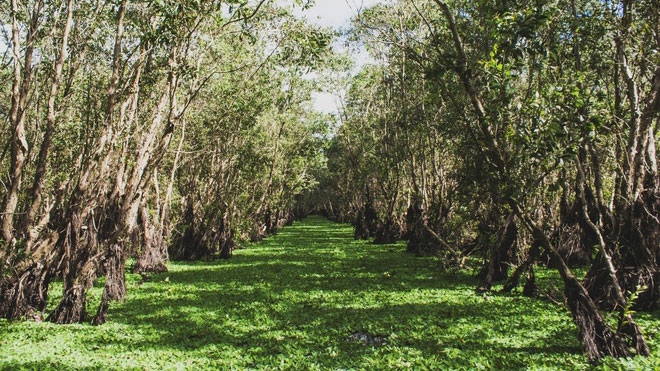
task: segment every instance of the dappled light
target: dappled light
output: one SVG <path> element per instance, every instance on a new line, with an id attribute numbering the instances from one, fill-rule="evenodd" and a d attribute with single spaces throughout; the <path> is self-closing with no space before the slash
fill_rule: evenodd
<path id="1" fill-rule="evenodd" d="M 660 159 L 657 142 L 660 122 L 660 2 L 656 0 L 531 0 L 509 1 L 443 0 L 150 0 L 78 1 L 9 0 L 0 2 L 0 247 L 0 369 L 305 369 L 314 370 L 431 369 L 659 369 L 660 247 Z"/>
<path id="2" fill-rule="evenodd" d="M 332 369 L 451 368 L 475 368 L 517 369 L 536 364 L 552 364 L 556 367 L 573 369 L 586 367 L 573 325 L 563 309 L 551 303 L 513 295 L 493 294 L 483 295 L 474 291 L 475 277 L 467 270 L 442 271 L 433 257 L 419 258 L 406 254 L 404 244 L 375 245 L 353 239 L 351 226 L 333 223 L 318 217 L 311 217 L 284 229 L 277 235 L 236 252 L 233 260 L 189 263 L 171 263 L 169 272 L 151 275 L 146 282 L 140 283 L 138 275 L 130 275 L 128 281 L 130 294 L 125 303 L 114 305 L 109 313 L 109 323 L 101 327 L 82 325 L 44 328 L 34 323 L 4 323 L 0 330 L 3 354 L 9 355 L 0 362 L 0 368 L 45 367 L 55 359 L 72 368 L 124 369 L 129 368 L 293 369 L 308 368 Z M 540 277 L 543 283 L 557 282 L 557 276 Z M 55 338 L 61 343 L 58 347 L 44 346 Z M 78 349 L 75 353 L 64 354 L 62 349 Z"/>

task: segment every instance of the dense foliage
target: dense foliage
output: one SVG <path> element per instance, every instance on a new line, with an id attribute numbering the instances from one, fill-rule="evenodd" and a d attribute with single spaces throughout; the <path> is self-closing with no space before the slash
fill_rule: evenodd
<path id="1" fill-rule="evenodd" d="M 394 1 L 367 9 L 355 19 L 349 37 L 366 46 L 375 62 L 361 70 L 352 80 L 342 117 L 343 123 L 327 152 L 329 173 L 318 196 L 328 217 L 354 223 L 357 238 L 372 238 L 376 244 L 406 238 L 410 253 L 438 255 L 447 265 L 462 265 L 469 256 L 483 260 L 478 291 L 489 291 L 495 282 L 506 281 L 506 292 L 523 283 L 525 295 L 536 296 L 535 267 L 540 264 L 557 268 L 564 281 L 566 298 L 589 359 L 648 353 L 642 333 L 634 321 L 631 309 L 654 309 L 660 304 L 660 222 L 660 190 L 655 143 L 660 105 L 660 9 L 656 1 L 493 1 Z M 611 329 L 601 311 L 616 310 L 620 321 Z M 584 281 L 575 277 L 572 266 L 591 267 Z"/>
<path id="2" fill-rule="evenodd" d="M 48 319 L 59 324 L 87 321 L 86 294 L 98 277 L 105 277 L 106 287 L 94 323 L 104 323 L 109 301 L 125 298 L 124 269 L 127 255 L 138 258 L 132 268 L 136 272 L 164 272 L 170 255 L 178 260 L 229 256 L 236 243 L 269 235 L 293 218 L 295 196 L 315 184 L 310 172 L 322 165 L 319 141 L 325 137 L 328 123 L 309 109 L 312 81 L 303 75 L 326 68 L 331 61 L 330 44 L 333 32 L 306 23 L 292 16 L 291 9 L 269 1 L 80 1 L 46 2 L 39 0 L 25 2 L 13 1 L 0 4 L 4 32 L 0 113 L 4 123 L 0 132 L 2 175 L 2 230 L 0 256 L 0 316 L 8 318 L 40 317 L 46 308 L 49 282 L 62 278 L 64 295 Z"/>
<path id="3" fill-rule="evenodd" d="M 343 38 L 369 53 L 374 63 L 357 67 L 343 87 L 351 63 L 333 52 L 334 32 L 293 16 L 291 6 L 306 8 L 309 1 L 241 0 L 62 1 L 12 0 L 0 4 L 0 81 L 0 169 L 0 318 L 70 323 L 106 323 L 110 303 L 126 299 L 126 270 L 144 275 L 167 272 L 169 260 L 228 259 L 238 247 L 276 233 L 282 226 L 314 211 L 354 225 L 354 237 L 383 245 L 405 239 L 407 252 L 437 258 L 442 269 L 459 269 L 477 260 L 477 297 L 501 290 L 508 294 L 520 288 L 525 297 L 545 296 L 538 270 L 555 269 L 563 284 L 565 304 L 576 326 L 579 340 L 589 361 L 650 355 L 653 333 L 638 325 L 636 312 L 656 310 L 660 304 L 660 184 L 656 147 L 660 101 L 660 5 L 657 1 L 495 0 L 393 0 L 359 11 Z M 346 89 L 342 109 L 336 116 L 314 112 L 310 102 L 314 91 Z M 88 314 L 88 295 L 99 282 L 104 283 L 95 314 Z"/>

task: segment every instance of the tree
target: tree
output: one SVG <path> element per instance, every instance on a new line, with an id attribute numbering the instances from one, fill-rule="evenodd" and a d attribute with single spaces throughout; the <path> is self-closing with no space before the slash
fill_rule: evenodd
<path id="1" fill-rule="evenodd" d="M 281 8 L 268 6 L 266 2 L 143 2 L 35 2 L 3 4 L 3 22 L 10 25 L 11 36 L 4 41 L 11 53 L 4 54 L 3 73 L 14 81 L 11 90 L 1 90 L 11 104 L 3 112 L 11 127 L 1 133 L 5 151 L 0 160 L 10 171 L 2 191 L 2 247 L 0 251 L 0 315 L 9 318 L 40 316 L 45 309 L 49 281 L 61 276 L 65 295 L 48 318 L 55 323 L 72 323 L 87 320 L 86 293 L 98 278 L 105 277 L 104 297 L 92 322 L 99 324 L 105 321 L 110 300 L 122 300 L 126 294 L 124 279 L 126 256 L 136 256 L 135 272 L 165 271 L 172 230 L 181 229 L 178 211 L 171 208 L 182 198 L 176 186 L 181 166 L 191 162 L 184 151 L 190 139 L 200 139 L 202 131 L 191 115 L 201 113 L 199 101 L 230 74 L 238 89 L 226 87 L 225 93 L 245 92 L 241 79 L 250 78 L 248 72 L 267 81 L 266 74 L 293 66 L 291 70 L 306 68 L 322 61 L 330 36 L 326 31 L 300 28 L 297 41 L 306 41 L 304 48 L 291 37 L 282 37 L 279 43 L 288 40 L 288 54 L 276 57 L 283 63 L 275 64 L 271 44 L 251 42 L 253 28 L 270 22 L 286 30 L 277 20 L 288 19 Z M 254 151 L 271 143 L 261 130 L 251 131 L 252 120 L 262 120 L 283 101 L 275 119 L 296 128 L 279 145 L 281 155 L 288 156 L 309 143 L 293 142 L 294 135 L 311 140 L 314 131 L 305 131 L 299 108 L 307 98 L 303 93 L 290 102 L 282 88 L 284 77 L 266 85 L 251 102 L 260 103 L 252 112 L 233 111 L 245 124 L 239 132 L 231 132 L 227 156 L 209 166 L 224 176 L 222 185 L 202 191 L 228 192 L 220 198 L 211 198 L 219 213 L 209 208 L 208 230 L 219 230 L 220 234 L 206 234 L 217 241 L 218 235 L 231 242 L 235 227 L 254 217 L 237 212 L 247 191 L 241 186 L 261 188 L 263 172 L 250 173 L 250 164 L 231 164 L 237 154 L 261 167 L 260 161 L 244 156 L 247 142 Z M 317 154 L 303 153 L 300 162 L 291 167 L 280 155 L 274 156 L 270 183 L 266 189 L 263 210 L 275 210 L 273 229 L 292 206 L 291 196 L 313 181 L 303 176 Z M 212 44 L 215 36 L 226 51 L 235 46 L 239 58 L 220 64 Z M 205 141 L 199 150 L 207 153 L 216 141 Z M 169 151 L 174 138 L 178 144 L 174 155 Z M 290 24 L 290 36 L 301 25 Z M 227 95 L 230 105 L 241 101 Z M 37 122 L 36 129 L 26 123 Z"/>
<path id="2" fill-rule="evenodd" d="M 637 290 L 633 282 L 643 276 L 646 283 L 651 275 L 623 275 L 624 266 L 618 256 L 626 255 L 629 267 L 635 248 L 612 249 L 625 244 L 621 233 L 627 225 L 648 223 L 615 222 L 617 216 L 627 215 L 609 207 L 605 196 L 620 198 L 621 179 L 632 179 L 630 171 L 622 171 L 614 178 L 612 169 L 632 169 L 620 159 L 643 161 L 653 170 L 652 137 L 644 128 L 652 126 L 652 108 L 648 108 L 649 125 L 631 119 L 624 130 L 616 119 L 625 116 L 625 92 L 641 84 L 624 78 L 646 74 L 626 73 L 621 38 L 612 37 L 611 30 L 627 30 L 632 23 L 623 22 L 631 11 L 631 4 L 580 3 L 568 1 L 559 4 L 530 2 L 484 4 L 464 1 L 450 3 L 436 0 L 376 7 L 365 12 L 357 23 L 357 39 L 367 42 L 380 62 L 380 77 L 367 84 L 356 78 L 347 103 L 345 124 L 336 139 L 339 150 L 330 154 L 336 157 L 338 172 L 347 171 L 341 178 L 342 200 L 359 200 L 363 192 L 356 182 L 373 176 L 377 185 L 396 183 L 391 194 L 404 194 L 408 201 L 407 235 L 410 250 L 417 253 L 432 244 L 449 253 L 443 259 L 460 263 L 463 256 L 479 250 L 484 260 L 480 290 L 489 290 L 493 282 L 507 279 L 509 265 L 517 267 L 504 287 L 510 291 L 527 272 L 526 295 L 535 294 L 534 265 L 549 257 L 548 263 L 558 268 L 565 283 L 565 293 L 588 357 L 596 361 L 606 355 L 623 356 L 648 353 L 643 337 L 630 315 L 628 297 Z M 385 137 L 359 135 L 375 125 L 381 133 L 396 132 L 398 152 L 378 153 L 377 161 L 367 162 L 360 152 L 350 156 L 350 147 L 375 151 L 379 145 L 393 144 Z M 458 250 L 447 243 L 447 233 L 436 233 L 463 221 L 457 241 L 465 241 L 467 235 L 475 241 Z M 612 330 L 604 320 L 598 306 L 609 301 L 619 310 L 620 325 Z M 585 285 L 575 277 L 568 265 L 589 262 L 595 259 Z M 435 187 L 456 184 L 451 196 L 429 197 L 427 183 Z M 408 172 L 378 173 L 379 166 L 387 166 L 389 157 Z M 427 136 L 434 128 L 437 140 L 415 146 L 416 138 Z M 448 156 L 439 160 L 430 147 L 441 144 Z M 625 136 L 638 147 L 628 147 L 619 139 L 632 128 L 632 133 Z M 621 155 L 610 155 L 607 148 L 618 142 Z M 654 73 L 651 68 L 643 85 L 652 87 Z M 654 108 L 654 88 L 645 100 Z M 646 202 L 647 215 L 653 215 L 653 201 Z M 438 167 L 443 177 L 430 177 Z M 653 257 L 652 248 L 639 256 Z M 383 200 L 395 199 L 383 192 Z M 361 221 L 365 213 L 354 212 Z M 636 277 L 624 283 L 623 276 Z M 377 202 L 377 210 L 388 210 Z M 634 102 L 634 93 L 626 101 Z"/>

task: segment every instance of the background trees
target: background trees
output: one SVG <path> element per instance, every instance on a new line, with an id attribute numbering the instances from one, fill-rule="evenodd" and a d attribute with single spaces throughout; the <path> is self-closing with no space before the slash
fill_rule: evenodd
<path id="1" fill-rule="evenodd" d="M 58 278 L 64 281 L 64 297 L 48 318 L 55 323 L 72 323 L 87 320 L 86 292 L 99 277 L 106 278 L 102 302 L 92 322 L 104 323 L 109 302 L 125 297 L 124 269 L 128 255 L 136 258 L 133 268 L 137 272 L 165 271 L 169 247 L 176 258 L 229 257 L 236 237 L 254 239 L 276 231 L 293 209 L 293 197 L 313 182 L 308 173 L 320 163 L 318 145 L 325 126 L 305 111 L 311 86 L 299 73 L 321 67 L 328 53 L 330 33 L 294 19 L 287 10 L 271 2 L 128 1 L 104 2 L 14 2 L 2 6 L 5 51 L 2 64 L 4 98 L 1 163 L 6 170 L 2 191 L 2 249 L 0 253 L 0 315 L 9 318 L 40 316 L 45 308 L 49 282 Z"/>
<path id="2" fill-rule="evenodd" d="M 511 290 L 526 275 L 525 293 L 534 295 L 534 265 L 541 263 L 558 267 L 566 283 L 566 296 L 589 358 L 630 355 L 629 345 L 639 354 L 648 354 L 642 335 L 626 307 L 657 307 L 657 269 L 658 247 L 654 230 L 658 227 L 655 203 L 657 188 L 655 136 L 657 121 L 657 27 L 648 21 L 658 17 L 658 7 L 630 2 L 499 2 L 486 4 L 464 1 L 414 1 L 369 8 L 354 21 L 355 37 L 365 43 L 377 62 L 355 78 L 346 103 L 346 122 L 332 144 L 340 150 L 329 152 L 329 162 L 341 173 L 334 188 L 346 190 L 336 199 L 358 230 L 369 229 L 367 214 L 375 215 L 375 226 L 407 222 L 406 235 L 411 252 L 441 253 L 445 261 L 462 263 L 461 256 L 476 254 L 483 259 L 480 290 L 489 290 L 493 282 L 509 279 L 504 289 Z M 609 328 L 597 308 L 617 308 L 620 321 L 614 330 Z M 584 281 L 575 278 L 569 265 L 592 264 Z M 350 148 L 357 148 L 367 156 L 354 155 Z M 369 162 L 370 153 L 380 160 Z"/>
<path id="3" fill-rule="evenodd" d="M 48 319 L 61 324 L 87 320 L 86 293 L 99 278 L 104 278 L 105 291 L 93 323 L 104 323 L 109 302 L 125 298 L 124 272 L 128 256 L 135 272 L 166 271 L 168 259 L 228 258 L 238 242 L 263 238 L 298 216 L 316 209 L 335 219 L 354 222 L 355 236 L 386 244 L 405 237 L 412 254 L 437 254 L 448 267 L 477 261 L 481 292 L 501 281 L 508 292 L 524 282 L 523 294 L 536 295 L 535 265 L 556 266 L 564 280 L 566 301 L 579 328 L 586 353 L 592 359 L 648 353 L 641 330 L 635 324 L 631 309 L 657 309 L 660 292 L 658 281 L 659 189 L 655 142 L 660 101 L 660 10 L 654 1 L 502 1 L 490 2 L 423 0 L 393 2 L 369 8 L 355 18 L 347 40 L 363 45 L 375 61 L 352 75 L 337 131 L 331 131 L 332 118 L 313 112 L 308 104 L 320 70 L 347 67 L 331 51 L 333 33 L 295 18 L 278 1 L 31 1 L 0 4 L 3 29 L 0 94 L 2 186 L 0 190 L 0 315 L 7 318 L 39 317 L 44 313 L 50 281 L 61 278 L 65 295 Z M 601 311 L 616 309 L 618 324 L 610 326 Z M 572 271 L 576 265 L 588 266 L 586 277 L 578 279 Z"/>

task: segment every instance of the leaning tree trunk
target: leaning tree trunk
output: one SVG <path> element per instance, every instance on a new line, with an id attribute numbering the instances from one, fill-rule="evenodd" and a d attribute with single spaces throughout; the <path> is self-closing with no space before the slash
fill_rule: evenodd
<path id="1" fill-rule="evenodd" d="M 421 201 L 418 197 L 411 204 L 408 210 L 406 218 L 407 226 L 407 251 L 419 255 L 425 255 L 429 254 L 440 255 L 445 255 L 442 260 L 447 267 L 452 265 L 459 266 L 463 265 L 462 253 L 454 248 L 432 229 L 428 226 L 424 211 L 421 205 Z M 446 258 L 451 256 L 451 259 Z"/>
<path id="2" fill-rule="evenodd" d="M 527 271 L 527 279 L 522 292 L 524 296 L 531 297 L 537 297 L 538 289 L 536 282 L 535 273 L 534 269 L 536 262 L 539 259 L 541 244 L 535 240 L 527 252 L 527 255 L 524 262 L 517 267 L 513 273 L 507 280 L 504 285 L 502 291 L 508 293 L 519 286 L 522 275 Z"/>
<path id="3" fill-rule="evenodd" d="M 0 317 L 9 319 L 30 318 L 40 320 L 46 307 L 49 284 L 55 274 L 55 269 L 57 262 L 61 257 L 61 250 L 56 246 L 61 235 L 56 232 L 44 233 L 36 242 L 25 246 L 24 256 L 13 254 L 0 262 L 0 271 L 3 270 L 1 264 L 7 264 L 13 269 L 5 271 L 0 279 Z M 61 203 L 62 192 L 56 190 L 55 199 L 48 209 L 51 211 Z M 46 229 L 45 225 L 50 220 L 47 215 L 38 224 Z"/>
<path id="4" fill-rule="evenodd" d="M 24 170 L 29 152 L 26 131 L 26 109 L 31 87 L 33 62 L 36 38 L 39 33 L 39 24 L 42 2 L 35 0 L 26 37 L 26 44 L 23 62 L 17 60 L 21 54 L 19 15 L 19 3 L 15 0 L 11 1 L 12 17 L 11 27 L 12 33 L 13 70 L 13 79 L 11 93 L 11 104 L 9 118 L 11 127 L 10 162 L 8 190 L 3 201 L 0 217 L 0 229 L 7 249 L 14 246 L 18 239 L 23 239 L 27 236 L 15 236 L 14 229 L 14 222 L 18 206 Z"/>
<path id="5" fill-rule="evenodd" d="M 0 283 L 0 316 L 11 320 L 15 319 L 24 318 L 39 320 L 46 307 L 48 287 L 50 280 L 51 274 L 48 269 L 40 261 L 25 268 L 13 279 L 3 279 Z"/>
<path id="6" fill-rule="evenodd" d="M 135 273 L 160 273 L 169 271 L 166 264 L 168 257 L 167 246 L 163 238 L 165 225 L 162 220 L 160 223 L 153 220 L 144 202 L 141 207 L 140 214 L 139 227 L 136 231 L 141 235 L 132 239 L 135 241 L 141 241 L 141 251 L 132 270 Z"/>
<path id="7" fill-rule="evenodd" d="M 116 129 L 115 112 L 118 105 L 117 99 L 121 64 L 121 47 L 124 29 L 124 17 L 126 13 L 127 0 L 123 0 L 118 11 L 112 66 L 112 74 L 107 92 L 107 103 L 104 121 L 104 127 L 95 143 L 92 155 L 82 169 L 81 176 L 73 187 L 68 204 L 64 206 L 61 229 L 65 230 L 58 243 L 64 250 L 61 269 L 64 280 L 64 295 L 57 307 L 49 316 L 49 321 L 60 324 L 80 323 L 86 319 L 86 297 L 87 291 L 98 277 L 107 253 L 105 243 L 110 235 L 115 232 L 118 222 L 120 206 L 109 198 L 107 180 L 110 175 L 110 169 L 118 133 Z M 130 94 L 127 99 L 137 99 L 136 94 Z M 139 80 L 139 72 L 134 81 Z"/>
<path id="8" fill-rule="evenodd" d="M 547 236 L 532 220 L 523 213 L 518 204 L 510 200 L 511 205 L 515 212 L 523 221 L 541 247 L 549 252 L 557 262 L 560 275 L 564 283 L 564 292 L 568 306 L 579 331 L 579 336 L 585 353 L 590 361 L 595 362 L 607 356 L 618 358 L 631 356 L 635 354 L 631 351 L 628 343 L 617 333 L 613 332 L 609 325 L 602 315 L 586 289 L 573 274 Z"/>
<path id="9" fill-rule="evenodd" d="M 581 341 L 587 356 L 590 360 L 597 361 L 606 356 L 622 357 L 635 355 L 628 346 L 632 344 L 640 355 L 648 355 L 648 349 L 640 333 L 629 345 L 618 333 L 614 333 L 600 313 L 596 305 L 585 288 L 574 276 L 561 256 L 545 234 L 527 214 L 523 212 L 518 203 L 512 198 L 508 198 L 507 202 L 516 215 L 523 221 L 534 237 L 558 262 L 558 268 L 565 285 L 565 295 L 574 320 L 578 327 Z M 456 51 L 458 55 L 455 70 L 460 79 L 477 115 L 477 122 L 484 145 L 484 152 L 498 173 L 506 179 L 506 167 L 500 146 L 495 139 L 494 131 L 488 120 L 482 97 L 477 89 L 468 67 L 468 61 L 463 43 L 453 14 L 447 3 L 441 0 L 434 0 L 441 10 L 448 24 Z"/>
<path id="10" fill-rule="evenodd" d="M 140 254 L 133 269 L 135 273 L 160 273 L 168 271 L 167 264 L 169 260 L 168 245 L 169 236 L 171 235 L 170 216 L 171 203 L 175 180 L 185 136 L 186 121 L 184 120 L 181 131 L 181 135 L 172 167 L 164 199 L 158 205 L 158 219 L 153 226 L 149 212 L 144 202 L 141 208 L 141 217 L 144 236 L 144 243 Z M 157 198 L 160 200 L 158 189 L 158 177 L 154 174 L 154 186 L 156 189 Z"/>
<path id="11" fill-rule="evenodd" d="M 125 257 L 123 247 L 118 244 L 113 244 L 107 253 L 103 266 L 105 273 L 106 280 L 100 305 L 95 316 L 92 320 L 92 324 L 97 325 L 104 324 L 107 320 L 107 312 L 109 308 L 109 301 L 123 300 L 126 296 L 126 291 L 124 275 L 125 269 Z"/>
<path id="12" fill-rule="evenodd" d="M 362 208 L 359 209 L 354 221 L 353 220 L 354 230 L 354 238 L 360 240 L 367 240 L 374 236 L 377 224 L 377 213 L 373 205 L 370 194 L 366 192 L 365 202 Z"/>
<path id="13" fill-rule="evenodd" d="M 487 263 L 481 272 L 482 281 L 478 289 L 480 291 L 485 291 L 490 290 L 492 283 L 507 279 L 510 260 L 511 251 L 516 244 L 518 231 L 515 221 L 515 214 L 511 213 L 506 219 L 503 226 L 499 228 L 497 240 L 490 247 L 489 255 Z"/>
<path id="14" fill-rule="evenodd" d="M 65 256 L 67 263 L 76 266 L 65 269 L 64 294 L 56 308 L 52 311 L 47 319 L 48 321 L 59 324 L 71 324 L 84 322 L 87 318 L 86 297 L 87 291 L 92 287 L 93 283 L 97 278 L 97 274 L 101 263 L 102 253 L 92 253 L 89 248 L 78 249 L 76 256 Z M 86 254 L 93 254 L 87 257 Z"/>

